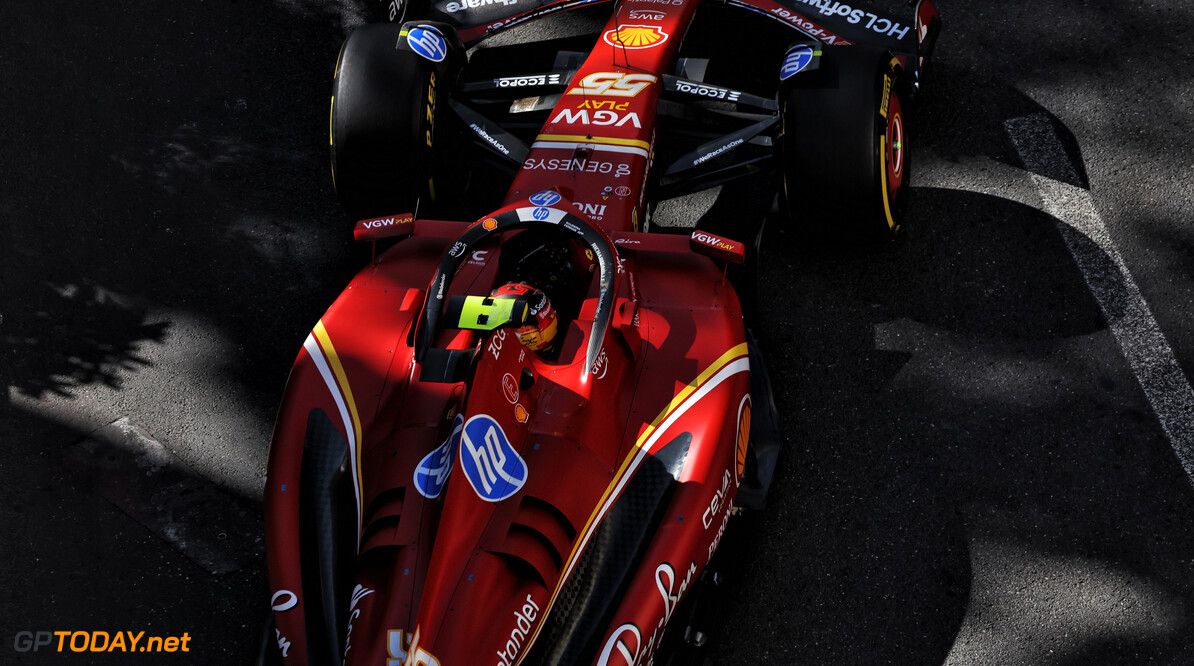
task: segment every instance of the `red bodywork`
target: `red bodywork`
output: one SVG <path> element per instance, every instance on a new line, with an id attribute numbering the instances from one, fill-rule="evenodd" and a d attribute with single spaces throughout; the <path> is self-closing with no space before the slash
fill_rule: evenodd
<path id="1" fill-rule="evenodd" d="M 750 371 L 741 306 L 718 259 L 741 257 L 741 244 L 720 238 L 638 234 L 654 147 L 656 109 L 663 81 L 698 5 L 696 1 L 623 0 L 542 128 L 499 211 L 477 223 L 401 219 L 411 234 L 359 273 L 316 325 L 294 364 L 275 428 L 265 493 L 269 577 L 279 653 L 287 664 L 326 663 L 440 666 L 539 663 L 650 664 L 673 612 L 711 559 L 728 522 L 746 461 L 751 410 Z M 596 279 L 578 316 L 568 324 L 559 358 L 550 362 L 522 348 L 512 332 L 433 331 L 436 348 L 476 351 L 475 364 L 462 381 L 424 381 L 416 350 L 429 293 L 488 294 L 494 286 L 504 234 L 467 249 L 446 285 L 433 278 L 467 231 L 501 217 L 534 215 L 530 197 L 548 190 L 561 196 L 547 208 L 558 219 L 565 212 L 591 224 L 615 259 L 607 295 Z M 496 469 L 512 452 L 526 464 L 511 496 L 491 502 L 463 468 Z M 489 425 L 490 447 L 467 435 L 471 424 Z M 602 297 L 613 297 L 612 313 L 605 322 L 596 316 Z M 347 559 L 347 575 L 326 573 Z"/>
<path id="2" fill-rule="evenodd" d="M 453 346 L 483 345 L 471 383 L 420 382 L 410 335 L 424 300 L 425 281 L 455 237 L 453 224 L 416 222 L 416 232 L 356 277 L 316 327 L 295 364 L 277 424 L 266 491 L 270 575 L 275 607 L 298 602 L 275 613 L 280 639 L 288 643 L 288 662 L 303 663 L 306 650 L 302 567 L 295 554 L 301 551 L 301 457 L 312 410 L 323 410 L 351 450 L 349 465 L 363 515 L 345 664 L 377 664 L 409 652 L 430 655 L 420 663 L 473 664 L 484 654 L 495 663 L 520 663 L 559 602 L 559 593 L 587 549 L 610 547 L 591 543 L 595 532 L 646 460 L 682 433 L 692 436 L 682 460 L 670 464 L 676 485 L 606 633 L 644 664 L 679 598 L 709 560 L 728 515 L 740 476 L 749 419 L 749 369 L 740 308 L 721 270 L 711 259 L 691 251 L 687 238 L 621 234 L 612 245 L 622 249 L 618 305 L 591 373 L 584 373 L 588 337 L 584 311 L 568 332 L 560 359 L 551 364 L 524 350 L 511 332 L 501 329 L 481 340 L 462 332 Z M 530 470 L 521 491 L 500 503 L 483 500 L 463 476 L 459 452 L 442 496 L 429 500 L 410 483 L 421 459 L 450 437 L 455 414 L 492 416 Z M 486 279 L 490 263 L 468 261 L 452 281 L 463 292 Z"/>

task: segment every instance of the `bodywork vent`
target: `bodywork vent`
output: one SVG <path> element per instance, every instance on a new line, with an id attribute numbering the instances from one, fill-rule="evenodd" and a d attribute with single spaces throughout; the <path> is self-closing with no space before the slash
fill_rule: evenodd
<path id="1" fill-rule="evenodd" d="M 541 584 L 549 589 L 554 586 L 559 577 L 564 560 L 570 552 L 577 530 L 563 513 L 552 504 L 539 498 L 527 495 L 523 497 L 501 545 L 492 551 L 496 554 L 520 560 L 533 569 Z"/>
<path id="2" fill-rule="evenodd" d="M 360 552 L 364 553 L 375 548 L 400 545 L 397 540 L 398 528 L 404 504 L 405 486 L 388 490 L 373 500 L 365 516 Z"/>

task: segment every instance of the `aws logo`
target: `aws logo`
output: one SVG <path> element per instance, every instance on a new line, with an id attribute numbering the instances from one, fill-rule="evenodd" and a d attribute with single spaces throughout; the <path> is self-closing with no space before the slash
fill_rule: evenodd
<path id="1" fill-rule="evenodd" d="M 632 49 L 642 49 L 654 47 L 667 41 L 669 35 L 657 26 L 643 25 L 624 25 L 604 33 L 603 38 L 606 43 L 614 47 Z"/>

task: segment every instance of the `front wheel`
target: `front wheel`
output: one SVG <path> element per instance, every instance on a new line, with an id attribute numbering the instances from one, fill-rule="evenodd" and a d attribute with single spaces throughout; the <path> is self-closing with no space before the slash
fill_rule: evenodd
<path id="1" fill-rule="evenodd" d="M 369 24 L 356 29 L 345 42 L 337 62 L 330 113 L 330 138 L 333 181 L 344 208 L 355 219 L 414 212 L 418 204 L 435 203 L 437 175 L 450 172 L 447 163 L 453 151 L 439 144 L 456 132 L 445 132 L 447 100 L 465 56 L 453 31 L 440 23 L 398 24 Z"/>
<path id="2" fill-rule="evenodd" d="M 783 199 L 788 217 L 815 235 L 853 243 L 871 243 L 892 238 L 903 225 L 910 169 L 907 140 L 906 117 L 909 87 L 898 60 L 887 52 L 860 46 L 825 47 L 818 69 L 798 74 L 780 87 L 782 133 L 780 139 Z"/>

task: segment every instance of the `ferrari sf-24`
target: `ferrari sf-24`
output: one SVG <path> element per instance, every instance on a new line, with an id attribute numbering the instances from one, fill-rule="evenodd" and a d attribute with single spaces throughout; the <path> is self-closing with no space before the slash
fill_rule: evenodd
<path id="1" fill-rule="evenodd" d="M 344 41 L 334 75 L 329 127 L 334 187 L 372 257 L 316 324 L 297 355 L 279 410 L 268 463 L 265 509 L 271 619 L 260 663 L 418 666 L 699 664 L 712 632 L 720 573 L 719 548 L 741 513 L 762 508 L 782 438 L 768 381 L 750 326 L 762 223 L 718 213 L 679 231 L 652 223 L 660 202 L 748 181 L 767 193 L 771 213 L 820 239 L 873 243 L 891 238 L 903 224 L 909 177 L 907 120 L 925 84 L 939 21 L 931 0 L 886 11 L 824 0 L 377 0 L 381 21 L 359 27 Z M 530 29 L 552 14 L 576 8 L 595 29 L 559 38 Z"/>

